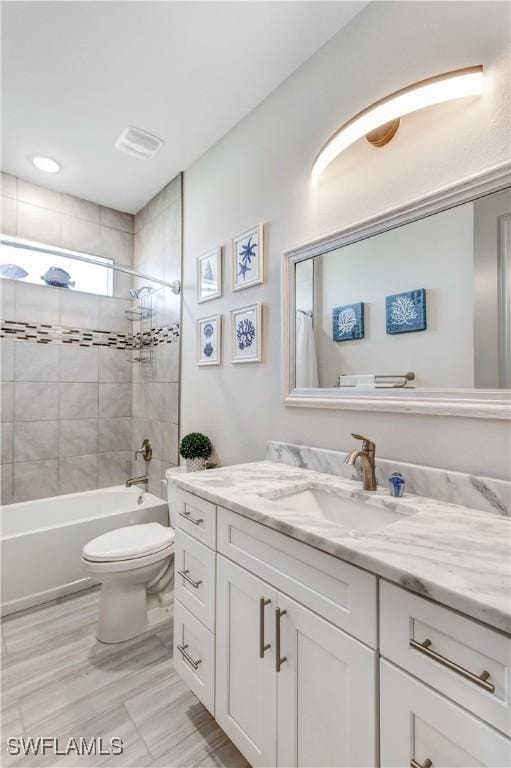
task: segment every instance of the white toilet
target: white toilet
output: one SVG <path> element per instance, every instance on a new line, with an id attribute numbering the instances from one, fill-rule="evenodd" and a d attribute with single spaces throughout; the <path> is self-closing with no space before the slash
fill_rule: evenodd
<path id="1" fill-rule="evenodd" d="M 169 615 L 174 559 L 174 530 L 155 522 L 125 527 L 111 531 L 92 540 L 82 549 L 82 568 L 94 580 L 102 583 L 97 639 L 104 643 L 117 643 L 136 637 L 162 621 Z"/>

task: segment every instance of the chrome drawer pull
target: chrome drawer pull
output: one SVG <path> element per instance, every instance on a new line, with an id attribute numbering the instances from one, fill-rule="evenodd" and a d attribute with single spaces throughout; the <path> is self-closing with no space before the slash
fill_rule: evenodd
<path id="1" fill-rule="evenodd" d="M 188 569 L 186 570 L 178 570 L 177 573 L 187 582 L 192 586 L 197 589 L 203 582 L 200 580 L 196 581 L 189 576 L 189 571 Z"/>
<path id="2" fill-rule="evenodd" d="M 444 666 L 493 694 L 495 691 L 495 686 L 488 680 L 490 673 L 485 670 L 478 676 L 461 666 L 443 656 L 431 648 L 432 642 L 429 638 L 420 643 L 413 639 L 409 640 L 410 647 L 415 649 Z"/>
<path id="3" fill-rule="evenodd" d="M 177 650 L 182 654 L 183 660 L 185 660 L 196 670 L 198 669 L 199 665 L 202 661 L 202 659 L 194 660 L 186 651 L 189 645 L 178 645 Z"/>
<path id="4" fill-rule="evenodd" d="M 410 760 L 410 768 L 432 768 L 433 764 L 431 760 L 427 758 L 422 765 L 413 759 Z"/>
<path id="5" fill-rule="evenodd" d="M 287 661 L 287 655 L 281 658 L 280 654 L 281 636 L 281 617 L 287 614 L 287 610 L 280 610 L 278 607 L 275 612 L 275 656 L 276 672 L 281 672 L 281 665 Z"/>
<path id="6" fill-rule="evenodd" d="M 205 521 L 202 518 L 196 519 L 192 517 L 190 512 L 188 511 L 184 511 L 186 512 L 179 512 L 179 515 L 195 525 L 199 525 Z"/>
<path id="7" fill-rule="evenodd" d="M 265 599 L 264 597 L 260 597 L 259 602 L 259 657 L 264 659 L 265 651 L 271 648 L 271 644 L 265 644 L 265 606 L 271 603 L 271 599 Z"/>

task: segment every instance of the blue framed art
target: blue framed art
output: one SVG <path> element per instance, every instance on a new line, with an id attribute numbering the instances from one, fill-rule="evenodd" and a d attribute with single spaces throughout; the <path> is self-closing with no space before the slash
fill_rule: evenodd
<path id="1" fill-rule="evenodd" d="M 426 306 L 426 293 L 424 288 L 391 295 L 386 297 L 386 328 L 387 334 L 395 334 L 422 331 L 427 329 Z"/>
<path id="2" fill-rule="evenodd" d="M 345 305 L 333 308 L 332 312 L 333 332 L 333 341 L 342 341 L 360 339 L 364 337 L 364 302 L 359 302 L 353 304 Z"/>
<path id="3" fill-rule="evenodd" d="M 256 285 L 263 283 L 264 275 L 264 231 L 263 224 L 260 224 L 234 238 L 232 242 L 232 291 L 238 291 Z"/>
<path id="4" fill-rule="evenodd" d="M 197 364 L 200 366 L 221 364 L 221 332 L 222 328 L 221 323 L 221 315 L 215 315 L 197 319 Z"/>

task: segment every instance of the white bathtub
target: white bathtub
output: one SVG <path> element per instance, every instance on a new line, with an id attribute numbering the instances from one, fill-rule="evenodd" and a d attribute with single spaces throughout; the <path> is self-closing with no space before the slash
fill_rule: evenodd
<path id="1" fill-rule="evenodd" d="M 120 486 L 0 506 L 1 590 L 1 616 L 92 586 L 93 581 L 81 572 L 81 550 L 87 542 L 105 532 L 124 526 L 155 521 L 168 525 L 168 503 L 136 487 L 129 488 Z"/>

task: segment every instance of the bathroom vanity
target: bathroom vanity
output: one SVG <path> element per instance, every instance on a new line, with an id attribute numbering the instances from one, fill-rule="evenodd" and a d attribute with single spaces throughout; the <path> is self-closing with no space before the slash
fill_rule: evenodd
<path id="1" fill-rule="evenodd" d="M 438 766 L 508 766 L 511 762 L 511 577 L 509 571 L 510 518 L 417 496 L 394 499 L 383 491 L 364 493 L 356 481 L 268 461 L 175 477 L 168 495 L 176 513 L 175 586 L 175 664 L 178 672 L 253 766 L 373 766 L 427 768 Z"/>

